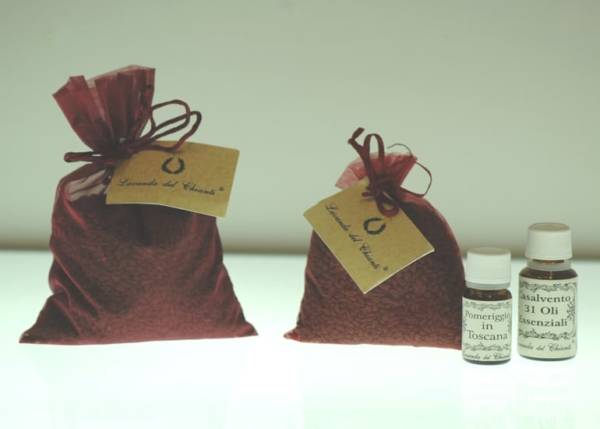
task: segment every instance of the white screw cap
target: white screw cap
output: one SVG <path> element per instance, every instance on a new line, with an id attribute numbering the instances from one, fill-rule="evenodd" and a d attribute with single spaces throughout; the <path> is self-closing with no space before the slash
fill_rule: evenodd
<path id="1" fill-rule="evenodd" d="M 568 225 L 558 223 L 536 223 L 529 227 L 525 254 L 526 258 L 531 259 L 554 261 L 572 259 L 572 253 L 571 231 Z"/>
<path id="2" fill-rule="evenodd" d="M 510 283 L 511 279 L 511 252 L 507 249 L 488 247 L 469 249 L 467 253 L 466 270 L 466 280 L 470 283 L 475 283 L 479 285 L 489 285 L 492 290 L 495 285 L 505 285 Z"/>

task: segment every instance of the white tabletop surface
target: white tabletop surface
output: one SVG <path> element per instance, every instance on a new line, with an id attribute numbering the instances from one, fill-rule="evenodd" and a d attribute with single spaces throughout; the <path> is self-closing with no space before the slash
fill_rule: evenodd
<path id="1" fill-rule="evenodd" d="M 476 366 L 463 361 L 459 351 L 403 346 L 349 346 L 304 344 L 282 339 L 282 333 L 293 327 L 302 295 L 305 256 L 226 255 L 225 260 L 246 315 L 259 331 L 260 336 L 240 339 L 157 342 L 100 346 L 46 346 L 17 344 L 20 333 L 32 324 L 49 293 L 47 277 L 51 256 L 48 252 L 0 252 L 0 428 L 145 428 L 421 428 L 600 428 L 600 334 L 600 262 L 574 262 L 580 277 L 578 302 L 579 350 L 576 359 L 558 362 L 540 362 L 520 358 L 513 346 L 513 360 L 502 366 Z M 514 278 L 524 262 L 513 262 Z"/>

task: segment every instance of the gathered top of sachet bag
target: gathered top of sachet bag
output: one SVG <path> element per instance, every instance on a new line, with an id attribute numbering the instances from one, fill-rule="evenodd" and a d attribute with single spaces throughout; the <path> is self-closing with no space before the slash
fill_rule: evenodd
<path id="1" fill-rule="evenodd" d="M 349 165 L 338 180 L 337 187 L 347 188 L 366 177 L 369 182 L 365 196 L 372 198 L 383 216 L 394 216 L 403 211 L 434 248 L 433 252 L 422 257 L 390 277 L 367 293 L 363 293 L 321 238 L 313 231 L 305 273 L 305 289 L 297 321 L 297 326 L 284 336 L 298 341 L 328 343 L 341 343 L 398 344 L 452 348 L 459 349 L 461 342 L 461 305 L 464 288 L 464 274 L 462 261 L 458 245 L 450 227 L 441 214 L 420 194 L 405 189 L 402 184 L 414 165 L 421 165 L 412 154 L 395 153 L 385 154 L 382 138 L 377 134 L 368 134 L 362 146 L 357 140 L 363 131 L 359 127 L 348 141 L 360 153 L 360 158 Z M 377 140 L 378 152 L 375 156 L 369 152 L 369 140 Z M 397 237 L 397 246 L 403 246 L 403 237 Z"/>
<path id="2" fill-rule="evenodd" d="M 58 185 L 53 213 L 50 248 L 54 257 L 49 276 L 51 292 L 34 325 L 22 335 L 20 342 L 50 344 L 97 344 L 156 340 L 235 337 L 257 334 L 245 319 L 222 259 L 222 249 L 215 218 L 164 206 L 132 204 L 107 205 L 105 192 L 115 165 L 143 150 L 176 151 L 198 128 L 202 116 L 180 99 L 152 105 L 155 71 L 151 68 L 132 66 L 88 80 L 81 76 L 71 78 L 54 96 L 73 129 L 91 151 L 65 154 L 65 161 L 84 161 L 88 163 L 63 178 Z M 165 106 L 181 107 L 182 113 L 157 125 L 153 115 L 154 111 Z M 157 140 L 173 132 L 187 130 L 174 144 L 157 146 Z"/>

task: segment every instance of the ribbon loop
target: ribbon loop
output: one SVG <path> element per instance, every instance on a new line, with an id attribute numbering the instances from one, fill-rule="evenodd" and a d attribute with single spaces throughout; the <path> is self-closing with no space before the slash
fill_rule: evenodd
<path id="1" fill-rule="evenodd" d="M 65 154 L 64 159 L 67 162 L 72 162 L 83 161 L 98 164 L 105 166 L 114 166 L 120 161 L 124 159 L 128 159 L 136 153 L 145 150 L 154 150 L 168 152 L 173 152 L 179 149 L 188 138 L 195 133 L 201 123 L 202 117 L 201 113 L 197 111 L 192 111 L 187 103 L 181 100 L 175 99 L 169 101 L 156 104 L 151 107 L 149 116 L 150 128 L 147 132 L 138 137 L 128 140 L 121 141 L 113 145 L 110 150 L 85 152 L 69 152 Z M 175 105 L 183 107 L 184 113 L 164 121 L 157 125 L 154 116 L 154 112 L 159 109 L 171 105 Z M 191 127 L 180 137 L 176 143 L 170 146 L 161 146 L 153 144 L 163 137 L 187 128 L 192 123 Z"/>
<path id="2" fill-rule="evenodd" d="M 419 162 L 406 145 L 402 145 L 408 149 L 409 153 L 404 161 L 386 165 L 384 141 L 380 135 L 375 133 L 367 134 L 363 140 L 363 145 L 359 144 L 357 140 L 365 130 L 359 126 L 353 133 L 348 142 L 358 153 L 363 163 L 369 183 L 363 195 L 374 199 L 380 212 L 383 216 L 391 217 L 398 213 L 405 194 L 409 194 L 418 197 L 422 197 L 426 195 L 432 185 L 432 176 L 429 170 Z M 424 193 L 416 193 L 403 187 L 402 184 L 411 169 L 416 163 L 428 174 L 430 181 Z M 371 156 L 371 140 L 376 139 L 378 169 L 376 169 Z"/>

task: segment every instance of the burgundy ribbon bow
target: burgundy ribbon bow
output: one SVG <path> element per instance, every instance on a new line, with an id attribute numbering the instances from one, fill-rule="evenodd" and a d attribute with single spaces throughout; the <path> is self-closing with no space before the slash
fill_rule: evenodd
<path id="1" fill-rule="evenodd" d="M 400 206 L 406 194 L 421 197 L 425 196 L 431 187 L 432 179 L 431 172 L 416 160 L 412 153 L 401 158 L 396 162 L 386 164 L 384 143 L 380 134 L 372 133 L 365 135 L 362 146 L 356 140 L 365 130 L 359 127 L 354 132 L 348 142 L 357 152 L 363 162 L 369 182 L 367 189 L 363 194 L 364 197 L 371 197 L 375 199 L 378 209 L 382 215 L 389 217 L 396 215 L 400 211 Z M 416 163 L 428 174 L 430 181 L 424 193 L 416 193 L 401 186 L 411 169 Z M 373 163 L 370 151 L 370 146 L 372 138 L 376 140 L 378 147 L 377 159 L 378 163 L 378 169 Z"/>
<path id="2" fill-rule="evenodd" d="M 201 113 L 197 111 L 191 111 L 189 105 L 184 101 L 175 99 L 170 101 L 159 103 L 152 106 L 149 111 L 150 129 L 145 133 L 137 137 L 130 140 L 123 139 L 111 146 L 110 150 L 81 152 L 69 152 L 64 155 L 64 160 L 67 162 L 83 161 L 113 167 L 121 160 L 130 158 L 135 153 L 145 150 L 154 150 L 166 152 L 173 152 L 179 149 L 184 142 L 196 131 L 200 124 L 202 119 Z M 178 105 L 183 107 L 185 112 L 182 114 L 167 120 L 157 125 L 154 116 L 154 112 L 159 109 L 169 105 Z M 165 146 L 153 145 L 153 143 L 166 136 L 186 128 L 190 123 L 193 117 L 195 119 L 190 129 L 184 134 L 179 139 L 176 143 L 170 146 Z"/>

